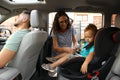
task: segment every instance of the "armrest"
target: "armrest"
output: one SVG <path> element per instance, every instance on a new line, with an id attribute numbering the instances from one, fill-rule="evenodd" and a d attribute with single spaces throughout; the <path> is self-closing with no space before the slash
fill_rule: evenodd
<path id="1" fill-rule="evenodd" d="M 5 67 L 3 68 L 1 68 L 0 71 L 0 80 L 15 80 L 13 79 L 17 80 L 16 79 L 18 80 L 22 80 L 20 72 L 15 68 Z M 19 79 L 18 78 L 19 76 Z"/>

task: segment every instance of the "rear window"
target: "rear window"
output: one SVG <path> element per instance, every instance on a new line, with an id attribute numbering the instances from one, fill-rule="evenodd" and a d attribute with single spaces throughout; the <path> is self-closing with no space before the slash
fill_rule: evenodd
<path id="1" fill-rule="evenodd" d="M 92 23 L 96 25 L 98 29 L 102 27 L 102 13 L 86 13 L 72 12 L 66 12 L 71 19 L 73 19 L 73 24 L 72 24 L 74 28 L 76 33 L 76 37 L 78 41 L 84 38 L 84 28 L 90 23 Z M 49 34 L 52 27 L 52 25 L 54 18 L 54 17 L 56 13 L 57 12 L 51 12 L 53 13 L 49 13 L 49 25 L 48 23 L 49 27 Z"/>

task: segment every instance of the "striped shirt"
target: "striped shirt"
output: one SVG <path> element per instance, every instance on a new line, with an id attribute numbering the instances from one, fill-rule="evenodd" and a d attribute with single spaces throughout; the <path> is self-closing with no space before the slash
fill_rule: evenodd
<path id="1" fill-rule="evenodd" d="M 52 37 L 56 37 L 58 41 L 56 42 L 58 42 L 58 46 L 61 47 L 72 47 L 72 36 L 76 35 L 75 34 L 75 32 L 73 28 L 68 29 L 66 32 L 62 33 L 64 32 L 56 33 L 57 34 L 52 33 Z"/>

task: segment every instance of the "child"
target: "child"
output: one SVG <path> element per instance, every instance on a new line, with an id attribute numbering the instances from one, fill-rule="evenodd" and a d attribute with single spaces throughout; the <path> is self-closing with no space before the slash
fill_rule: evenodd
<path id="1" fill-rule="evenodd" d="M 94 55 L 94 41 L 95 35 L 97 32 L 97 28 L 94 24 L 90 24 L 85 28 L 84 33 L 84 38 L 86 42 L 84 46 L 79 53 L 80 54 L 76 53 L 72 53 L 68 54 L 69 53 L 63 53 L 57 56 L 49 58 L 48 57 L 46 58 L 49 62 L 50 61 L 54 63 L 44 64 L 41 65 L 43 69 L 47 70 L 51 72 L 54 72 L 56 67 L 60 65 L 73 58 L 78 57 L 85 57 L 86 58 L 84 62 L 81 67 L 80 71 L 84 74 L 87 72 L 87 67 L 89 63 Z M 74 50 L 76 50 L 75 48 Z"/>

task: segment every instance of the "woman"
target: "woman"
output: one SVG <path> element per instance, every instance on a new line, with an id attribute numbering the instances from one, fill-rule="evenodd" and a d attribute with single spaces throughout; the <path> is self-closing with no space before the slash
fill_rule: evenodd
<path id="1" fill-rule="evenodd" d="M 52 28 L 53 30 L 52 34 L 53 42 L 53 54 L 51 54 L 55 56 L 58 55 L 59 58 L 59 55 L 58 54 L 65 55 L 62 53 L 71 54 L 69 53 L 73 53 L 76 51 L 74 50 L 76 47 L 76 43 L 75 34 L 74 30 L 72 26 L 72 22 L 70 22 L 70 19 L 67 14 L 63 11 L 58 11 L 60 12 L 57 12 L 54 19 Z M 48 72 L 49 76 L 53 77 L 56 73 L 57 71 L 54 69 L 53 73 L 49 72 L 49 74 Z"/>
<path id="2" fill-rule="evenodd" d="M 54 50 L 56 54 L 67 53 L 74 53 L 75 50 L 74 50 L 76 47 L 76 42 L 74 30 L 72 26 L 71 25 L 68 15 L 63 11 L 60 11 L 56 13 L 53 23 L 53 32 L 52 36 L 53 40 L 53 50 Z M 73 43 L 73 47 L 72 45 Z"/>

